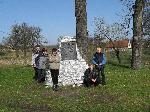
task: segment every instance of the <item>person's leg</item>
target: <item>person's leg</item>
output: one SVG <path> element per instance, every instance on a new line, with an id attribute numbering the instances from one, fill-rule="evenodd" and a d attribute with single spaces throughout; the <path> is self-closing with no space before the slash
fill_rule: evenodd
<path id="1" fill-rule="evenodd" d="M 101 69 L 99 68 L 97 69 L 95 69 L 96 74 L 98 77 L 98 81 L 100 85 L 102 82 Z"/>
<path id="2" fill-rule="evenodd" d="M 95 83 L 91 80 L 90 81 L 90 85 L 93 86 L 94 86 Z"/>
<path id="3" fill-rule="evenodd" d="M 51 69 L 52 80 L 54 85 L 58 84 L 58 80 L 59 70 Z"/>
<path id="4" fill-rule="evenodd" d="M 51 69 L 51 72 L 53 84 L 53 90 L 58 90 L 58 80 L 59 70 L 58 69 L 54 70 L 56 69 Z"/>
<path id="5" fill-rule="evenodd" d="M 35 71 L 33 78 L 35 80 L 39 79 L 38 78 L 38 70 L 35 66 L 34 69 L 34 73 Z"/>
<path id="6" fill-rule="evenodd" d="M 58 80 L 59 70 L 57 68 L 55 71 L 55 91 L 58 91 Z"/>
<path id="7" fill-rule="evenodd" d="M 42 71 L 41 69 L 37 69 L 38 76 L 37 77 L 37 81 L 39 84 L 41 80 L 39 79 L 41 79 Z"/>
<path id="8" fill-rule="evenodd" d="M 57 68 L 55 71 L 55 84 L 57 85 L 58 84 L 58 80 L 59 70 Z"/>
<path id="9" fill-rule="evenodd" d="M 45 69 L 42 69 L 41 72 L 41 76 L 40 81 L 41 83 L 45 82 L 45 79 L 46 73 Z"/>
<path id="10" fill-rule="evenodd" d="M 94 86 L 98 86 L 101 82 L 100 78 L 97 78 L 96 83 L 95 81 Z"/>
<path id="11" fill-rule="evenodd" d="M 91 83 L 89 79 L 84 79 L 83 82 L 85 87 L 90 87 L 91 85 Z"/>
<path id="12" fill-rule="evenodd" d="M 106 85 L 106 81 L 104 71 L 104 66 L 102 66 L 100 70 L 101 72 L 101 74 L 102 78 L 101 76 L 102 80 L 102 85 Z"/>
<path id="13" fill-rule="evenodd" d="M 55 81 L 54 77 L 54 73 L 55 74 L 53 69 L 50 69 L 52 80 L 54 86 L 54 81 L 55 83 L 54 79 Z"/>

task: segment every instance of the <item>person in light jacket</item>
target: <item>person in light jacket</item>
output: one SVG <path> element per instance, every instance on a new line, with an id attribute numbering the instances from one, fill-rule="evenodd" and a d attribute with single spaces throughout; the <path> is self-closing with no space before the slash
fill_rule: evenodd
<path id="1" fill-rule="evenodd" d="M 50 65 L 50 69 L 53 83 L 53 90 L 56 91 L 58 90 L 58 79 L 60 64 L 60 57 L 58 53 L 58 50 L 55 48 L 52 49 L 52 54 L 51 54 L 49 59 Z"/>
<path id="2" fill-rule="evenodd" d="M 31 64 L 34 69 L 35 73 L 33 77 L 34 80 L 37 80 L 38 76 L 38 70 L 37 66 L 35 62 L 35 58 L 39 55 L 40 51 L 40 46 L 38 45 L 34 47 L 36 48 L 33 49 L 32 58 L 32 64 Z"/>

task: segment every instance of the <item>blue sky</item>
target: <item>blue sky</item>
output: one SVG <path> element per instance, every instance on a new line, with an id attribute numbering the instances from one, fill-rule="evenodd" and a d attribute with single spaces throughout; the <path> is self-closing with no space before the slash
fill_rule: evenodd
<path id="1" fill-rule="evenodd" d="M 18 23 L 26 22 L 30 25 L 38 26 L 42 29 L 42 33 L 47 40 L 48 40 L 49 44 L 56 44 L 57 42 L 57 38 L 59 38 L 59 36 L 66 36 L 64 35 L 71 36 L 75 36 L 75 25 L 74 0 L 0 0 L 0 42 L 2 41 L 2 37 L 7 35 L 7 33 L 10 33 L 10 29 L 13 24 Z M 122 7 L 120 0 L 87 0 L 87 4 L 88 24 L 88 29 L 91 35 L 92 35 L 94 30 L 93 19 L 95 17 L 104 17 L 106 21 L 106 22 L 110 23 L 117 22 L 121 20 L 119 16 L 116 15 L 116 13 L 121 13 Z"/>

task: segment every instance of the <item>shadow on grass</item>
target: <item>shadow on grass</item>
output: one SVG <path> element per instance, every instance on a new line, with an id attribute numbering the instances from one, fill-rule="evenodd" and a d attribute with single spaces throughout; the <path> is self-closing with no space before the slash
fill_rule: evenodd
<path id="1" fill-rule="evenodd" d="M 114 66 L 123 68 L 127 68 L 130 69 L 132 67 L 128 64 L 120 64 L 110 61 L 109 60 L 108 64 Z"/>
<path id="2" fill-rule="evenodd" d="M 22 111 L 23 112 L 51 112 L 52 110 L 48 105 L 42 104 L 37 104 L 37 105 L 29 103 L 30 102 L 24 101 L 18 101 L 8 100 L 4 99 L 6 100 L 0 99 L 0 102 L 1 106 L 4 106 L 18 110 L 18 109 Z"/>

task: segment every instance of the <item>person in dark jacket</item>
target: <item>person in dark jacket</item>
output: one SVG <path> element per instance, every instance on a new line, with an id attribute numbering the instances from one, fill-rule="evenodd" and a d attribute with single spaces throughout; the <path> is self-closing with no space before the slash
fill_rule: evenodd
<path id="1" fill-rule="evenodd" d="M 84 76 L 83 84 L 87 87 L 89 87 L 93 85 L 96 86 L 100 84 L 100 79 L 99 74 L 97 70 L 98 69 L 95 69 L 93 64 L 90 64 L 88 69 L 85 71 Z"/>
<path id="2" fill-rule="evenodd" d="M 49 70 L 49 60 L 47 51 L 44 47 L 42 50 L 36 58 L 35 61 L 36 64 L 38 69 L 38 78 L 37 79 L 38 83 L 43 83 L 45 81 L 46 71 L 48 68 Z"/>
<path id="3" fill-rule="evenodd" d="M 99 72 L 100 75 L 102 79 L 102 81 L 101 79 L 102 83 L 101 81 L 102 85 L 106 85 L 105 76 L 104 72 L 104 68 L 106 63 L 106 57 L 104 53 L 103 53 L 101 48 L 99 46 L 97 49 L 97 52 L 93 55 L 92 62 L 95 66 Z"/>

